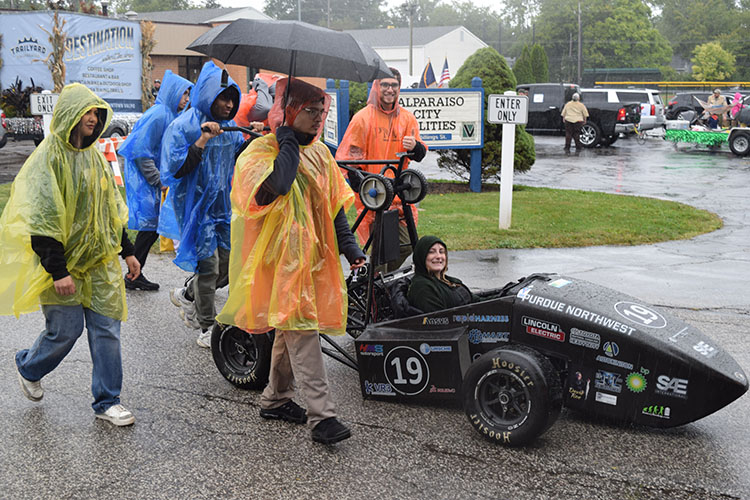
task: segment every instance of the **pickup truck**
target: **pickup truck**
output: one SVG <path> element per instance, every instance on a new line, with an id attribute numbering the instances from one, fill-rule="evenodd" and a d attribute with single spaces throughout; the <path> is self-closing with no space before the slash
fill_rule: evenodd
<path id="1" fill-rule="evenodd" d="M 561 116 L 562 108 L 572 97 L 575 92 L 581 94 L 579 86 L 575 84 L 557 83 L 539 83 L 518 85 L 517 90 L 526 90 L 529 99 L 527 131 L 533 134 L 564 134 L 564 126 Z M 589 113 L 589 118 L 581 130 L 580 138 L 583 147 L 592 148 L 600 144 L 606 146 L 612 144 L 618 137 L 617 126 L 639 122 L 641 111 L 639 103 L 611 103 L 607 102 L 587 104 L 582 96 L 581 101 L 585 103 Z"/>

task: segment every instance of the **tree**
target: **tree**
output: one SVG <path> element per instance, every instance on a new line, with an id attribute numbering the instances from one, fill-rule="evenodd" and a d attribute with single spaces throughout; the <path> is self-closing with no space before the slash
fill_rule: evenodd
<path id="1" fill-rule="evenodd" d="M 531 50 L 531 55 L 530 59 L 533 78 L 536 83 L 540 83 L 549 82 L 549 77 L 548 60 L 545 50 L 538 44 L 534 44 Z"/>
<path id="2" fill-rule="evenodd" d="M 531 52 L 528 45 L 524 45 L 521 55 L 517 58 L 513 67 L 513 72 L 516 78 L 517 84 L 535 83 L 536 81 L 534 77 L 531 60 Z"/>
<path id="3" fill-rule="evenodd" d="M 398 26 L 409 26 L 410 15 L 414 26 L 428 26 L 430 23 L 430 18 L 439 0 L 406 0 L 397 7 L 389 11 L 390 19 L 391 24 Z"/>
<path id="4" fill-rule="evenodd" d="M 515 90 L 516 80 L 505 59 L 493 48 L 487 47 L 477 51 L 465 61 L 452 80 L 450 86 L 458 88 L 470 88 L 473 77 L 481 77 L 485 93 L 483 107 L 487 108 L 487 96 L 491 94 L 501 94 L 507 90 Z M 482 181 L 494 177 L 500 179 L 502 125 L 486 123 L 484 129 L 484 146 L 482 156 Z M 534 139 L 525 131 L 523 126 L 516 127 L 514 169 L 518 171 L 528 171 L 535 161 Z M 438 166 L 466 179 L 470 176 L 470 150 L 460 150 L 439 150 Z"/>
<path id="5" fill-rule="evenodd" d="M 389 18 L 381 9 L 385 2 L 384 0 L 330 0 L 330 12 L 328 0 L 306 0 L 299 5 L 302 7 L 301 16 L 302 21 L 321 26 L 329 27 L 329 13 L 330 15 L 330 27 L 337 30 L 350 29 L 386 27 Z M 297 0 L 267 0 L 263 9 L 264 13 L 276 19 L 283 20 L 297 20 L 299 16 Z"/>
<path id="6" fill-rule="evenodd" d="M 488 45 L 498 48 L 501 30 L 500 26 L 503 22 L 501 16 L 488 7 L 478 7 L 467 1 L 462 2 L 454 1 L 450 4 L 440 3 L 432 12 L 429 19 L 429 26 L 452 26 L 459 25 L 463 26 Z M 506 23 L 502 28 L 502 32 L 506 34 L 510 32 L 510 28 Z"/>
<path id="7" fill-rule="evenodd" d="M 670 63 L 672 52 L 666 39 L 653 27 L 650 17 L 650 9 L 640 0 L 589 0 L 581 3 L 581 11 L 583 65 L 590 68 L 643 67 L 660 67 Z M 547 0 L 542 4 L 539 17 L 536 22 L 537 39 L 547 53 L 550 63 L 549 71 L 551 80 L 572 80 L 576 77 L 578 29 L 578 0 Z"/>
<path id="8" fill-rule="evenodd" d="M 126 12 L 131 10 L 139 13 L 146 12 L 151 12 L 177 10 L 186 10 L 192 8 L 192 6 L 189 0 L 123 0 L 115 4 L 116 10 L 119 12 Z"/>
<path id="9" fill-rule="evenodd" d="M 734 0 L 703 0 L 699 2 L 694 0 L 654 0 L 654 4 L 661 8 L 661 14 L 656 21 L 656 26 L 663 35 L 671 44 L 675 53 L 685 58 L 689 58 L 697 45 L 712 41 L 722 35 L 730 33 L 737 28 L 737 17 L 740 12 Z M 742 38 L 746 38 L 745 31 Z"/>
<path id="10" fill-rule="evenodd" d="M 719 81 L 729 79 L 735 71 L 735 57 L 730 53 L 724 50 L 718 42 L 711 42 L 697 46 L 694 50 L 692 61 L 693 76 L 699 81 Z"/>
<path id="11" fill-rule="evenodd" d="M 718 40 L 722 47 L 736 57 L 736 71 L 735 78 L 744 81 L 750 80 L 750 39 L 747 35 L 750 31 L 750 1 L 746 1 L 746 4 L 741 12 L 738 12 L 736 17 L 737 27 L 732 32 L 719 36 Z"/>

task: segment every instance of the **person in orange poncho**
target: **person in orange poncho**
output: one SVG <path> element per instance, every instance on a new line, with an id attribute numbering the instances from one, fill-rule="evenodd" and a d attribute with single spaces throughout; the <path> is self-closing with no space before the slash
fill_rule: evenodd
<path id="1" fill-rule="evenodd" d="M 256 132 L 262 133 L 264 128 L 267 124 L 267 116 L 273 103 L 273 96 L 275 92 L 275 84 L 279 77 L 275 75 L 257 73 L 253 81 L 251 90 L 242 95 L 238 110 L 234 119 L 237 125 L 241 127 L 251 128 Z M 248 139 L 250 135 L 243 132 L 243 136 Z"/>
<path id="2" fill-rule="evenodd" d="M 272 133 L 255 140 L 237 159 L 231 196 L 232 203 L 231 248 L 229 267 L 229 298 L 216 321 L 235 325 L 251 333 L 263 333 L 275 329 L 268 384 L 261 396 L 260 417 L 310 425 L 314 441 L 331 444 L 350 437 L 351 431 L 336 418 L 335 407 L 330 396 L 318 332 L 343 335 L 346 326 L 347 294 L 339 254 L 343 253 L 354 268 L 362 267 L 366 261 L 346 221 L 345 208 L 353 202 L 353 195 L 328 148 L 318 140 L 330 100 L 321 89 L 294 78 L 286 96 L 287 79 L 278 82 L 275 103 L 268 116 Z M 293 401 L 295 378 L 299 383 L 308 406 L 306 411 Z"/>
<path id="3" fill-rule="evenodd" d="M 394 68 L 390 68 L 395 78 L 386 78 L 374 81 L 368 99 L 368 104 L 353 117 L 337 150 L 336 160 L 393 160 L 397 158 L 397 153 L 411 152 L 413 160 L 420 162 L 426 154 L 427 148 L 420 138 L 418 122 L 412 113 L 399 105 L 399 98 L 401 79 L 400 73 Z M 397 196 L 391 207 L 399 210 L 400 221 L 399 232 L 399 241 L 401 245 L 400 259 L 386 266 L 386 271 L 398 269 L 411 252 L 410 240 L 406 224 L 403 218 L 403 208 L 400 200 Z M 363 246 L 369 237 L 375 213 L 369 211 L 356 231 Z M 361 165 L 361 169 L 370 173 L 379 173 L 384 165 Z M 350 175 L 349 179 L 353 190 L 358 191 L 359 186 L 356 178 Z M 362 211 L 363 206 L 357 194 L 356 204 L 358 216 Z M 418 219 L 416 206 L 411 207 L 415 223 Z M 393 177 L 393 173 L 387 172 L 388 177 Z M 408 168 L 408 159 L 404 168 Z"/>

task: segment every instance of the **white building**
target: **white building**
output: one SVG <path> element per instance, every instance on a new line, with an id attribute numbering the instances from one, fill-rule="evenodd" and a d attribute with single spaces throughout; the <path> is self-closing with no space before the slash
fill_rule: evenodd
<path id="1" fill-rule="evenodd" d="M 411 46 L 412 62 L 410 72 L 410 28 L 371 29 L 361 30 L 348 30 L 357 41 L 369 45 L 383 58 L 387 65 L 398 69 L 402 76 L 402 86 L 406 87 L 419 80 L 428 60 L 431 61 L 436 80 L 439 81 L 444 62 L 447 57 L 451 77 L 455 74 L 465 61 L 469 57 L 477 50 L 488 46 L 463 26 L 442 26 L 438 27 L 414 27 Z"/>

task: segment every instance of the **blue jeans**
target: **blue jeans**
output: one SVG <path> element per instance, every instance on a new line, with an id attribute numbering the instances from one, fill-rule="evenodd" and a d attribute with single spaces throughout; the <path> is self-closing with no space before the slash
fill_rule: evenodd
<path id="1" fill-rule="evenodd" d="M 92 392 L 94 399 L 92 407 L 96 413 L 102 413 L 112 406 L 118 404 L 122 383 L 122 369 L 120 339 L 121 321 L 104 316 L 82 306 L 43 305 L 42 309 L 46 322 L 46 327 L 31 348 L 17 352 L 15 357 L 18 370 L 23 377 L 31 381 L 38 381 L 55 369 L 71 350 L 83 331 L 84 321 L 87 328 L 89 347 L 93 364 L 92 377 Z"/>

